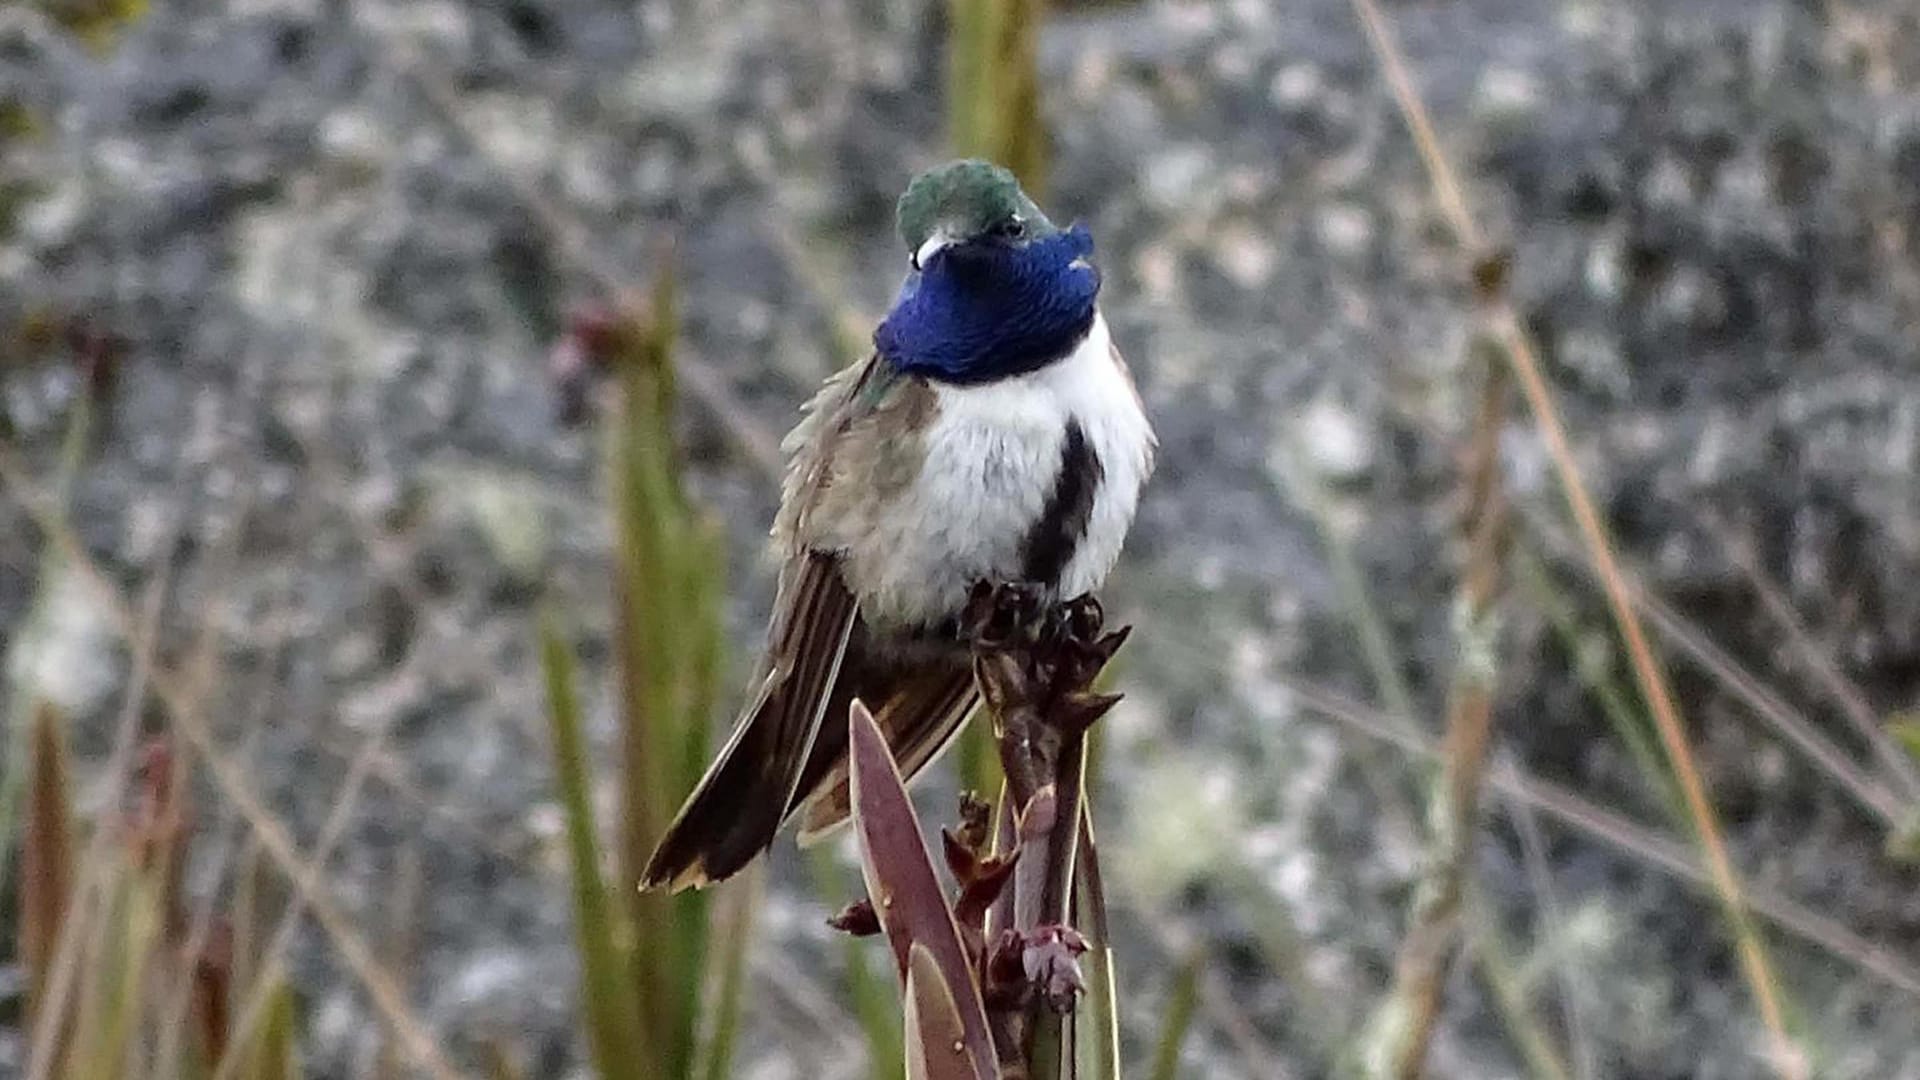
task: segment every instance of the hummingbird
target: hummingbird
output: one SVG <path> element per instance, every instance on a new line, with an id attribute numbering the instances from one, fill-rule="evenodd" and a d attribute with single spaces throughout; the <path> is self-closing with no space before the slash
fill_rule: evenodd
<path id="1" fill-rule="evenodd" d="M 979 700 L 961 618 L 976 583 L 1014 584 L 1047 604 L 1078 599 L 1100 587 L 1117 559 L 1154 461 L 1156 438 L 1097 302 L 1101 281 L 1087 228 L 1054 226 L 1006 169 L 985 161 L 962 159 L 916 176 L 898 201 L 895 220 L 910 266 L 867 357 L 828 378 L 782 443 L 787 465 L 772 535 L 780 570 L 767 644 L 733 733 L 659 842 L 642 877 L 642 888 L 696 888 L 731 877 L 769 847 L 783 824 L 798 816 L 804 846 L 850 816 L 846 719 L 856 697 L 871 709 L 905 778 L 913 779 L 960 731 Z"/>

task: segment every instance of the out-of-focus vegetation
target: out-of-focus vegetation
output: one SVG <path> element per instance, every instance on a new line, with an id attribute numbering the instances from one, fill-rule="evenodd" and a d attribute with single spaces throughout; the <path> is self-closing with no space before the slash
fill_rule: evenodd
<path id="1" fill-rule="evenodd" d="M 22 1024 L 32 1051 L 27 1075 L 42 1080 L 90 1080 L 94 1078 L 229 1077 L 239 1080 L 284 1080 L 299 1075 L 297 1004 L 284 970 L 260 963 L 265 923 L 256 891 L 239 888 L 227 909 L 188 905 L 180 880 L 194 824 L 180 764 L 166 741 L 149 741 L 126 770 L 126 804 L 115 806 L 83 836 L 74 819 L 65 725 L 57 709 L 42 704 L 31 722 L 25 815 L 20 834 L 19 954 L 26 973 Z M 235 1019 L 254 1012 L 263 1018 L 240 1032 Z"/>
<path id="2" fill-rule="evenodd" d="M 740 1017 L 746 950 L 761 882 L 757 871 L 710 892 L 644 893 L 637 888 L 648 854 L 706 768 L 724 651 L 718 614 L 724 580 L 717 524 L 695 511 L 682 488 L 675 436 L 673 358 L 676 324 L 673 271 L 664 265 L 643 310 L 619 310 L 575 329 L 576 346 L 607 370 L 614 393 L 603 421 L 608 446 L 607 473 L 615 524 L 617 724 L 621 742 L 615 875 L 607 880 L 593 795 L 594 782 L 567 644 L 552 621 L 541 631 L 556 763 L 565 813 L 581 962 L 584 1019 L 599 1071 L 605 1077 L 721 1078 L 728 1075 Z"/>
<path id="3" fill-rule="evenodd" d="M 1294 688 L 1313 712 L 1340 720 L 1366 746 L 1365 775 L 1385 813 L 1399 816 L 1425 855 L 1391 986 L 1373 1003 L 1321 998 L 1291 913 L 1269 885 L 1233 862 L 1235 834 L 1215 875 L 1250 931 L 1268 976 L 1287 984 L 1309 1049 L 1324 1067 L 1370 1076 L 1422 1076 L 1459 969 L 1485 989 L 1517 1058 L 1536 1077 L 1602 1076 L 1556 935 L 1562 933 L 1537 818 L 1681 880 L 1712 898 L 1775 1076 L 1818 1076 L 1834 1048 L 1807 1031 L 1771 953 L 1788 941 L 1912 995 L 1920 978 L 1908 957 L 1737 873 L 1660 650 L 1687 657 L 1762 719 L 1783 747 L 1886 829 L 1887 858 L 1913 860 L 1920 816 L 1920 720 L 1875 716 L 1755 571 L 1786 648 L 1818 673 L 1867 755 L 1851 754 L 1639 583 L 1614 547 L 1573 456 L 1556 392 L 1498 272 L 1505 260 L 1481 231 L 1379 11 L 1354 4 L 1432 178 L 1435 204 L 1458 242 L 1459 275 L 1482 330 L 1471 346 L 1487 391 L 1462 478 L 1470 497 L 1446 722 L 1419 724 L 1402 655 L 1332 513 L 1304 476 L 1288 493 L 1317 520 L 1379 711 L 1310 686 Z M 0 1017 L 25 1033 L 30 1077 L 296 1077 L 307 1018 L 283 956 L 291 929 L 308 909 L 389 1027 L 382 1076 L 413 1066 L 442 1077 L 453 1069 L 407 1004 L 403 956 L 375 958 L 324 901 L 325 840 L 303 861 L 275 820 L 233 783 L 238 767 L 196 751 L 191 727 L 140 738 L 142 689 L 104 766 L 90 815 L 76 811 L 78 781 L 61 712 L 41 700 L 11 700 L 1 816 L 20 990 Z M 615 767 L 597 768 L 595 724 L 579 693 L 574 620 L 556 608 L 537 631 L 578 948 L 580 1025 L 599 1076 L 710 1079 L 732 1075 L 753 981 L 748 963 L 764 884 L 759 870 L 710 893 L 642 896 L 633 886 L 652 843 L 700 775 L 733 699 L 720 618 L 727 585 L 720 530 L 685 490 L 676 436 L 676 275 L 663 263 L 649 296 L 620 299 L 584 330 L 608 377 L 600 424 L 612 542 Z M 1219 975 L 1230 961 L 1171 917 L 1169 897 L 1106 896 L 1096 873 L 1073 920 L 1087 936 L 1078 1076 L 1116 1076 L 1122 1046 L 1157 1080 L 1176 1076 L 1197 1028 L 1231 1047 L 1251 1072 L 1279 1073 Z M 866 790 L 892 800 L 885 858 L 871 817 L 860 824 L 869 890 L 905 897 L 900 875 L 916 874 L 922 933 L 895 935 L 897 992 L 867 942 L 846 942 L 846 977 L 831 987 L 865 1039 L 873 1076 L 991 1076 L 976 1049 L 954 1073 L 934 1049 L 978 1043 L 989 1003 L 979 963 L 955 967 L 951 951 L 986 948 L 964 938 L 933 861 L 907 841 L 928 835 L 894 778 Z M 1581 663 L 1576 675 L 1630 764 L 1667 831 L 1497 761 L 1491 702 L 1505 677 L 1500 620 L 1523 609 L 1547 621 Z M 952 149 L 1009 163 L 1034 192 L 1044 188 L 1048 153 L 1035 57 L 1043 6 L 1032 0 L 950 0 L 947 116 Z M 89 437 L 88 398 L 79 398 L 65 462 L 43 498 L 7 447 L 6 497 L 30 504 L 48 553 L 34 570 L 47 596 L 84 567 L 61 508 Z M 1475 889 L 1473 849 L 1491 805 L 1515 823 L 1544 915 L 1520 938 Z M 1568 522 L 1505 508 L 1495 451 L 1516 390 L 1569 508 Z M 1107 903 L 1184 960 L 1159 972 L 1110 954 Z M 98 49 L 141 4 L 53 5 L 76 38 Z M 180 885 L 191 844 L 224 867 L 214 897 L 190 904 Z M 993 741 L 975 734 L 962 747 L 964 782 L 987 792 L 1000 784 Z M 852 895 L 852 879 L 824 853 L 810 864 L 823 901 Z M 1119 1016 L 1165 997 L 1164 1024 L 1121 1041 Z M 236 811 L 193 814 L 189 778 L 204 773 Z M 1548 559 L 1587 567 L 1608 617 L 1578 603 L 1582 579 L 1553 576 Z M 856 765 L 883 782 L 892 773 L 855 721 Z M 521 1076 L 520 1058 L 503 1050 L 484 1059 L 493 1076 Z M 34 120 L 11 102 L 0 117 L 10 135 Z M 169 716 L 192 700 L 178 680 L 164 694 Z M 242 841 L 205 825 L 235 816 Z"/>

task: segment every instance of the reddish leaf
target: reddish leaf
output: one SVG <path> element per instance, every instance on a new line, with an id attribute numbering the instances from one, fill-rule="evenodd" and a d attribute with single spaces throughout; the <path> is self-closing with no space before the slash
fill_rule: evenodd
<path id="1" fill-rule="evenodd" d="M 987 912 L 1004 891 L 1018 862 L 1018 850 L 1007 855 L 992 857 L 977 864 L 975 873 L 963 886 L 954 906 L 955 917 L 961 923 L 977 931 L 983 928 Z"/>
<path id="2" fill-rule="evenodd" d="M 864 704 L 855 701 L 849 713 L 849 756 L 854 820 L 862 854 L 862 871 L 869 896 L 893 947 L 901 980 L 906 981 L 914 947 L 922 947 L 934 962 L 946 986 L 954 992 L 965 1047 L 973 1064 L 973 1077 L 990 1080 L 996 1056 L 986 1014 L 958 929 L 949 909 L 918 820 L 886 740 Z"/>

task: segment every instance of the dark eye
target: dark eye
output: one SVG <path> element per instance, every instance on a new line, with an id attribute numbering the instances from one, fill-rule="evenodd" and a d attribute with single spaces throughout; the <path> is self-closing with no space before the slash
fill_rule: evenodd
<path id="1" fill-rule="evenodd" d="M 1018 240 L 1024 238 L 1027 234 L 1027 222 L 1021 219 L 1013 218 L 996 224 L 992 230 L 992 234 L 997 238 L 1009 240 Z"/>

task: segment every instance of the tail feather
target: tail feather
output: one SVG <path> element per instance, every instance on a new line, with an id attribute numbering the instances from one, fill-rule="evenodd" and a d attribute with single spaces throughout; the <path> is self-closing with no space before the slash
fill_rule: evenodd
<path id="1" fill-rule="evenodd" d="M 809 555 L 780 606 L 784 614 L 776 621 L 764 681 L 728 742 L 657 845 L 642 876 L 642 889 L 700 887 L 736 874 L 772 842 L 800 781 L 837 683 L 849 636 L 857 623 L 857 605 L 841 581 L 836 563 L 827 555 Z"/>

